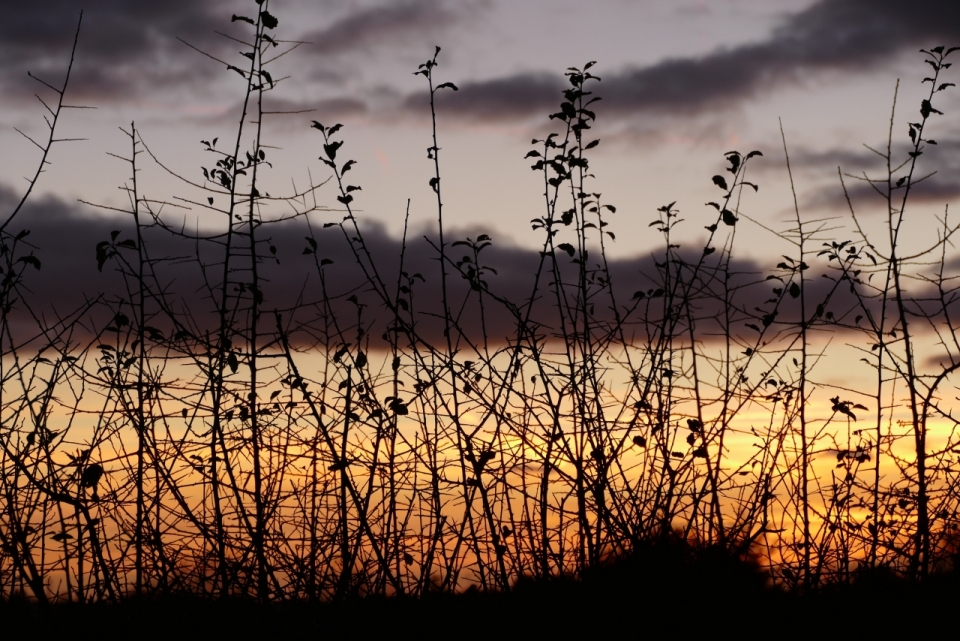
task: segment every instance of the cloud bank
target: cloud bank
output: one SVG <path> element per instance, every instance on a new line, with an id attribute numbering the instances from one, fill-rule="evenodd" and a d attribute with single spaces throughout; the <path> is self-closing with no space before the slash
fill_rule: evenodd
<path id="1" fill-rule="evenodd" d="M 353 233 L 345 235 L 337 226 L 322 230 L 321 221 L 339 220 L 340 214 L 330 211 L 309 228 L 304 220 L 263 225 L 257 235 L 262 239 L 260 273 L 264 311 L 280 310 L 294 325 L 311 325 L 326 308 L 324 299 L 346 329 L 355 325 L 358 310 L 351 297 L 363 306 L 363 321 L 375 342 L 394 317 L 366 280 L 351 249 Z M 98 271 L 95 247 L 118 230 L 117 242 L 134 237 L 130 219 L 94 217 L 61 200 L 46 198 L 27 205 L 11 232 L 29 228 L 31 248 L 20 248 L 21 255 L 32 251 L 43 267 L 37 274 L 29 270 L 22 302 L 14 309 L 24 327 L 32 325 L 26 306 L 48 318 L 61 316 L 91 300 L 99 300 L 94 313 L 102 328 L 128 288 L 112 260 Z M 222 244 L 181 238 L 159 230 L 148 230 L 143 238 L 151 260 L 156 261 L 154 289 L 167 291 L 164 305 L 183 315 L 197 332 L 211 331 L 217 324 L 217 301 L 212 293 L 222 277 Z M 438 255 L 431 233 L 411 233 L 406 243 L 403 271 L 414 278 L 413 295 L 405 297 L 416 312 L 417 329 L 422 337 L 437 344 L 444 342 Z M 643 321 L 657 323 L 663 306 L 656 299 L 648 310 L 645 301 L 658 286 L 658 255 L 641 255 L 608 263 L 619 315 L 634 307 L 634 295 L 641 290 L 646 296 L 624 329 L 628 340 L 642 341 L 650 328 Z M 503 346 L 516 336 L 517 320 L 512 310 L 486 295 L 483 310 L 465 278 L 450 268 L 450 307 L 463 334 L 479 344 L 485 332 L 492 346 Z M 525 314 L 542 256 L 535 250 L 500 243 L 495 240 L 481 255 L 483 264 L 497 270 L 485 276 L 491 293 L 514 304 Z M 737 259 L 732 265 L 739 327 L 762 318 L 776 281 L 764 281 L 775 265 Z M 362 231 L 366 246 L 391 296 L 395 296 L 400 274 L 401 239 L 391 237 L 381 227 L 369 226 Z M 561 331 L 551 270 L 553 259 L 547 258 L 530 318 L 548 340 Z M 693 308 L 700 330 L 708 334 L 723 310 L 722 302 L 705 297 Z M 610 323 L 615 318 L 608 291 L 594 284 L 592 301 L 596 321 Z M 577 284 L 577 266 L 563 251 L 557 251 L 558 270 L 567 288 Z M 809 282 L 810 301 L 823 301 L 833 284 L 827 279 L 813 277 Z M 828 307 L 840 318 L 855 302 L 842 286 Z M 239 285 L 250 279 L 248 258 L 234 261 L 230 279 Z M 310 245 L 307 235 L 317 241 L 316 258 L 333 261 L 324 267 L 325 290 L 318 275 L 314 255 L 303 253 Z M 797 302 L 787 296 L 781 309 L 782 319 L 797 313 Z M 682 247 L 688 261 L 696 264 L 700 254 L 696 242 Z M 471 253 L 464 246 L 450 246 L 447 253 L 454 262 Z M 8 190 L 2 190 L 0 205 L 6 208 L 15 196 Z M 305 330 L 298 338 L 305 342 L 318 339 L 314 333 Z M 447 242 L 463 238 L 466 234 L 453 232 Z M 706 274 L 717 264 L 707 262 Z M 591 270 L 598 259 L 590 258 Z"/>
<path id="2" fill-rule="evenodd" d="M 32 2 L 5 3 L 0 29 L 0 81 L 9 95 L 29 96 L 40 87 L 25 74 L 28 70 L 56 87 L 61 84 L 69 59 L 70 47 L 83 8 L 83 18 L 70 94 L 77 100 L 132 98 L 149 88 L 172 87 L 187 82 L 203 82 L 217 69 L 194 65 L 197 54 L 188 50 L 177 38 L 182 38 L 217 54 L 224 50 L 227 41 L 215 34 L 213 30 L 230 31 L 230 7 L 237 4 L 223 0 L 197 2 L 190 0 L 90 0 L 81 4 L 69 0 L 39 0 Z"/>
<path id="3" fill-rule="evenodd" d="M 960 4 L 949 0 L 922 0 L 908 4 L 895 0 L 822 0 L 806 10 L 788 17 L 765 41 L 716 51 L 701 57 L 668 59 L 650 66 L 626 69 L 615 73 L 601 73 L 602 79 L 596 90 L 604 99 L 603 110 L 606 115 L 628 115 L 638 113 L 694 115 L 732 105 L 814 74 L 833 71 L 863 71 L 876 68 L 904 50 L 919 47 L 960 45 Z M 459 93 L 440 95 L 444 114 L 484 120 L 517 118 L 544 115 L 556 107 L 565 81 L 557 75 L 524 73 L 480 82 L 462 82 Z M 407 97 L 406 107 L 420 109 L 426 97 L 421 93 Z"/>

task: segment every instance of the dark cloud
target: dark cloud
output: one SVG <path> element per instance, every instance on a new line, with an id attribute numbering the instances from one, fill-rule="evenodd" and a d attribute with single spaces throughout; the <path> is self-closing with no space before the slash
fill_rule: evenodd
<path id="1" fill-rule="evenodd" d="M 28 70 L 56 87 L 62 83 L 81 7 L 84 11 L 76 60 L 71 80 L 70 97 L 75 102 L 137 99 L 145 94 L 174 96 L 189 90 L 193 95 L 211 89 L 211 84 L 225 75 L 222 66 L 186 46 L 180 39 L 227 62 L 237 63 L 239 44 L 215 33 L 219 32 L 242 39 L 250 31 L 245 23 L 231 21 L 232 14 L 255 14 L 256 6 L 251 0 L 91 0 L 80 5 L 70 0 L 39 0 L 35 2 L 7 3 L 0 26 L 0 83 L 9 100 L 30 98 L 41 86 L 27 76 Z M 421 40 L 461 22 L 487 3 L 483 0 L 444 3 L 440 0 L 407 0 L 354 10 L 326 28 L 303 33 L 303 26 L 295 22 L 296 12 L 279 12 L 280 26 L 277 32 L 281 38 L 296 38 L 310 42 L 302 50 L 309 55 L 333 56 L 393 45 L 411 39 Z M 315 79 L 343 81 L 338 71 L 327 68 L 306 72 Z"/>
<path id="2" fill-rule="evenodd" d="M 533 114 L 544 115 L 556 110 L 564 84 L 559 78 L 549 74 L 524 73 L 519 75 L 477 82 L 462 83 L 456 93 L 438 92 L 437 99 L 443 117 L 450 115 L 490 120 L 521 118 L 528 117 Z M 425 92 L 419 92 L 409 96 L 405 101 L 405 107 L 417 113 L 424 113 L 424 105 L 429 105 L 429 95 Z"/>
<path id="3" fill-rule="evenodd" d="M 28 70 L 54 85 L 62 83 L 81 9 L 83 20 L 70 93 L 76 99 L 131 97 L 146 88 L 167 87 L 185 82 L 207 82 L 209 74 L 220 70 L 212 60 L 209 65 L 197 64 L 200 54 L 191 51 L 176 38 L 182 38 L 215 53 L 222 53 L 228 41 L 214 34 L 215 30 L 231 33 L 230 17 L 240 2 L 223 0 L 199 2 L 192 0 L 90 0 L 81 4 L 70 0 L 38 0 L 5 3 L 3 19 L 0 24 L 0 80 L 10 93 L 30 95 L 38 86 L 25 75 Z"/>
<path id="4" fill-rule="evenodd" d="M 303 220 L 262 226 L 264 262 L 259 266 L 266 311 L 282 310 L 286 318 L 303 329 L 296 336 L 302 344 L 317 338 L 309 329 L 323 309 L 323 292 L 312 255 L 304 255 L 308 234 L 318 241 L 317 256 L 334 261 L 326 269 L 327 297 L 346 332 L 356 320 L 356 308 L 347 298 L 356 295 L 375 342 L 393 318 L 368 283 L 350 248 L 351 241 L 336 227 L 322 230 L 321 222 L 339 219 L 340 213 L 320 213 L 312 232 Z M 98 272 L 95 247 L 118 230 L 118 242 L 134 236 L 129 219 L 97 217 L 82 213 L 78 207 L 50 198 L 28 205 L 9 231 L 32 230 L 27 239 L 35 248 L 20 247 L 20 255 L 33 251 L 43 264 L 40 272 L 27 271 L 26 287 L 13 313 L 25 333 L 36 325 L 26 311 L 28 304 L 35 315 L 50 319 L 61 316 L 91 300 L 115 301 L 127 289 L 111 261 Z M 215 328 L 217 306 L 208 287 L 220 282 L 222 246 L 208 242 L 199 243 L 152 229 L 144 237 L 151 259 L 172 258 L 156 265 L 157 282 L 167 293 L 167 303 L 200 332 Z M 418 333 L 435 344 L 443 343 L 439 268 L 436 248 L 420 233 L 412 233 L 407 241 L 403 269 L 409 274 L 422 274 L 426 282 L 417 279 L 410 305 L 416 310 Z M 460 328 L 473 342 L 480 342 L 484 328 L 492 345 L 503 345 L 516 334 L 516 317 L 510 308 L 487 296 L 482 312 L 468 282 L 451 270 L 450 302 Z M 484 264 L 497 270 L 486 277 L 492 293 L 524 309 L 534 289 L 534 276 L 542 258 L 537 251 L 499 243 L 495 242 L 481 254 Z M 748 341 L 753 338 L 745 323 L 757 323 L 776 283 L 764 280 L 774 265 L 739 259 L 733 266 L 737 328 Z M 651 293 L 658 281 L 654 255 L 611 261 L 610 272 L 621 316 L 632 306 L 635 292 Z M 402 242 L 377 227 L 366 227 L 363 233 L 368 251 L 391 296 L 396 291 Z M 548 259 L 530 318 L 547 338 L 555 336 L 560 328 Z M 649 328 L 644 322 L 658 324 L 660 305 L 656 300 L 648 310 L 645 303 L 628 315 L 626 335 L 641 342 Z M 706 335 L 721 335 L 716 319 L 724 309 L 720 301 L 706 297 L 695 306 L 699 330 Z M 593 295 L 595 319 L 610 323 L 614 317 L 608 293 L 598 290 Z M 841 317 L 856 304 L 843 286 L 826 309 Z M 569 286 L 576 283 L 576 267 L 564 252 L 557 252 L 561 277 Z M 832 284 L 828 279 L 810 278 L 810 301 L 824 301 Z M 88 327 L 105 325 L 111 314 L 111 305 L 97 305 Z M 779 318 L 789 318 L 798 312 L 796 301 L 787 296 Z M 240 258 L 230 279 L 241 284 L 249 277 Z M 456 260 L 470 253 L 463 246 L 450 246 L 449 255 Z M 15 196 L 6 189 L 0 196 L 0 206 L 7 208 Z M 694 264 L 699 254 L 691 243 L 687 259 Z M 150 324 L 169 329 L 170 323 L 160 318 Z M 269 246 L 274 246 L 280 263 L 273 261 Z M 448 239 L 464 238 L 464 233 L 452 233 Z M 710 287 L 720 287 L 721 279 L 714 279 Z M 707 264 L 705 274 L 714 268 Z"/>
<path id="5" fill-rule="evenodd" d="M 827 188 L 818 190 L 804 200 L 803 207 L 818 207 L 847 210 L 848 204 L 836 173 L 838 167 L 845 175 L 847 193 L 855 207 L 886 206 L 886 199 L 865 178 L 884 181 L 876 186 L 885 194 L 886 160 L 869 148 L 857 151 L 835 149 L 823 151 L 801 151 L 791 154 L 791 164 L 794 169 L 814 170 L 830 173 L 834 183 Z M 936 145 L 926 145 L 923 154 L 918 161 L 914 177 L 922 180 L 912 185 L 909 197 L 910 202 L 942 205 L 960 198 L 960 139 L 940 139 Z M 908 153 L 914 148 L 902 143 L 893 145 L 894 168 L 908 158 Z M 909 164 L 894 173 L 894 181 L 905 175 Z M 903 191 L 897 191 L 897 202 L 902 196 Z M 872 147 L 885 150 L 886 144 Z"/>
<path id="6" fill-rule="evenodd" d="M 863 212 L 886 210 L 885 184 L 876 185 L 880 192 L 865 181 L 846 177 L 846 195 L 839 181 L 828 189 L 820 190 L 814 195 L 806 199 L 801 205 L 805 208 L 817 208 L 849 210 L 848 196 L 856 211 Z M 914 204 L 927 204 L 943 206 L 960 197 L 960 180 L 954 175 L 942 175 L 937 174 L 923 181 L 911 188 L 909 201 Z M 894 205 L 898 208 L 903 194 L 902 190 L 894 190 Z"/>
<path id="7" fill-rule="evenodd" d="M 326 56 L 344 55 L 413 39 L 418 41 L 460 22 L 465 14 L 475 8 L 477 2 L 464 2 L 457 4 L 444 3 L 439 0 L 404 0 L 383 5 L 366 8 L 348 15 L 325 28 L 309 32 L 301 38 L 311 43 L 311 52 Z"/>
<path id="8" fill-rule="evenodd" d="M 603 79 L 596 90 L 604 98 L 603 113 L 659 112 L 669 114 L 689 114 L 712 110 L 752 97 L 784 83 L 793 83 L 812 73 L 834 70 L 863 70 L 875 68 L 906 48 L 960 44 L 960 4 L 952 0 L 922 0 L 906 5 L 898 0 L 822 0 L 811 7 L 786 19 L 766 41 L 721 50 L 702 57 L 669 59 L 654 65 L 615 73 L 600 73 Z M 558 103 L 561 78 L 521 75 L 476 83 L 463 82 L 459 93 L 441 95 L 445 113 L 484 119 L 542 115 Z M 408 99 L 408 106 L 419 106 L 424 97 L 416 94 Z"/>

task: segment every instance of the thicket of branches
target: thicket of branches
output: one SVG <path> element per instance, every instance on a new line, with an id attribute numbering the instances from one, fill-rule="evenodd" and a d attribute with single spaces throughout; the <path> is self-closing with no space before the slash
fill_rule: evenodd
<path id="1" fill-rule="evenodd" d="M 778 584 L 807 589 L 853 578 L 861 567 L 887 567 L 916 579 L 953 566 L 959 503 L 952 374 L 960 365 L 949 241 L 956 229 L 944 217 L 929 250 L 905 257 L 899 249 L 901 229 L 917 220 L 908 206 L 923 157 L 952 48 L 924 50 L 931 89 L 909 129 L 910 151 L 897 159 L 892 117 L 885 176 L 863 179 L 887 200 L 887 237 L 829 238 L 829 222 L 804 219 L 778 233 L 794 250 L 764 274 L 746 273 L 734 258 L 737 233 L 756 187 L 746 175 L 760 153 L 728 152 L 705 223 L 707 240 L 695 253 L 679 249 L 680 220 L 673 204 L 661 207 L 650 230 L 663 236 L 654 271 L 615 286 L 606 251 L 617 210 L 604 202 L 589 162 L 599 80 L 590 64 L 566 72 L 569 83 L 552 118 L 558 132 L 535 142 L 529 156 L 544 191 L 543 209 L 530 215 L 543 246 L 525 298 L 509 299 L 498 291 L 489 236 L 451 239 L 443 195 L 435 95 L 457 88 L 437 77 L 439 50 L 417 70 L 429 91 L 437 233 L 432 239 L 432 271 L 412 272 L 410 256 L 382 257 L 372 250 L 353 206 L 363 197 L 340 125 L 312 124 L 328 180 L 299 193 L 271 196 L 261 189 L 273 151 L 263 139 L 264 98 L 279 85 L 269 67 L 289 46 L 263 0 L 248 18 L 247 51 L 225 69 L 241 82 L 243 113 L 234 137 L 205 141 L 203 171 L 175 167 L 154 155 L 131 123 L 126 159 L 124 226 L 94 248 L 100 270 L 120 275 L 115 288 L 91 282 L 85 305 L 55 317 L 33 304 L 43 287 L 42 248 L 29 245 L 30 219 L 19 215 L 45 164 L 70 85 L 49 86 L 49 137 L 28 194 L 0 225 L 0 593 L 48 600 L 102 601 L 152 594 L 243 595 L 264 601 L 483 589 L 509 590 L 519 577 L 573 575 L 664 536 L 762 559 Z M 861 349 L 876 382 L 869 390 L 831 390 L 810 380 L 826 332 L 840 332 Z M 183 193 L 164 202 L 144 198 L 137 169 L 153 162 L 182 180 Z M 279 264 L 271 230 L 300 223 L 309 231 L 301 255 Z M 186 231 L 159 213 L 169 204 L 205 212 L 218 231 Z M 311 274 L 297 301 L 277 303 L 267 271 L 301 281 Z M 358 284 L 328 278 L 330 246 L 348 250 Z M 491 315 L 505 316 L 514 330 L 506 339 L 487 331 Z M 174 256 L 151 249 L 172 243 L 185 248 Z M 943 365 L 924 370 L 934 350 Z"/>

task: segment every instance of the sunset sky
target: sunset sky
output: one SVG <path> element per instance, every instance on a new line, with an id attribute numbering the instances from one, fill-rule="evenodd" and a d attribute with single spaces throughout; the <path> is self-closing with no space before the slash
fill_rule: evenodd
<path id="1" fill-rule="evenodd" d="M 960 256 L 944 225 L 960 234 L 960 86 L 932 94 L 923 49 L 960 46 L 960 0 L 32 0 L 6 3 L 0 25 L 0 281 L 2 471 L 11 533 L 0 560 L 0 594 L 24 589 L 113 600 L 113 582 L 148 593 L 255 594 L 260 601 L 459 590 L 469 585 L 507 589 L 521 577 L 578 576 L 646 540 L 686 541 L 763 559 L 788 588 L 849 579 L 862 561 L 920 577 L 955 548 L 960 520 L 960 421 L 955 419 L 960 361 Z M 569 82 L 564 70 L 585 65 L 602 80 L 590 84 L 597 118 L 581 143 L 592 178 L 534 171 L 528 152 L 569 123 L 554 118 Z M 45 113 L 64 77 L 83 8 L 67 103 L 46 169 L 14 224 L 7 224 L 39 163 Z M 150 204 L 166 224 L 133 229 L 128 156 L 138 153 L 137 213 Z M 417 69 L 440 52 L 430 81 L 458 86 L 438 94 L 435 144 L 427 82 Z M 439 149 L 446 250 L 438 247 L 433 149 Z M 222 188 L 204 174 L 219 160 L 240 168 Z M 256 110 L 242 111 L 250 95 L 264 99 L 263 136 L 254 144 Z M 940 83 L 960 84 L 960 65 L 945 70 L 930 60 Z M 616 207 L 600 222 L 585 191 Z M 265 31 L 280 44 L 263 75 Z M 481 257 L 458 240 L 492 236 Z M 545 206 L 544 181 L 553 175 L 555 209 Z M 802 253 L 794 241 L 798 215 L 808 235 Z M 21 558 L 18 546 L 40 558 L 41 574 Z M 323 145 L 335 122 L 343 147 Z M 320 185 L 309 199 L 282 198 Z M 924 120 L 916 147 L 907 132 Z M 886 214 L 907 201 L 902 220 Z"/>
<path id="2" fill-rule="evenodd" d="M 616 206 L 614 256 L 625 259 L 648 253 L 661 239 L 647 228 L 658 207 L 674 200 L 689 224 L 680 236 L 697 247 L 710 214 L 703 205 L 718 195 L 709 177 L 723 171 L 723 151 L 762 149 L 750 175 L 761 190 L 744 201 L 743 212 L 775 229 L 784 229 L 793 213 L 777 119 L 781 117 L 791 150 L 801 209 L 809 219 L 846 214 L 836 166 L 854 174 L 881 169 L 879 159 L 861 145 L 884 146 L 896 80 L 902 79 L 894 139 L 904 150 L 908 121 L 916 120 L 926 69 L 918 48 L 960 43 L 960 4 L 946 0 L 914 2 L 851 0 L 600 0 L 588 3 L 538 0 L 410 0 L 398 2 L 271 0 L 270 9 L 280 20 L 277 37 L 306 43 L 275 63 L 274 77 L 287 77 L 270 97 L 276 109 L 315 111 L 275 118 L 267 127 L 275 169 L 268 179 L 277 191 L 327 177 L 318 157 L 321 141 L 308 122 L 344 123 L 345 153 L 360 162 L 352 179 L 364 187 L 356 202 L 363 219 L 398 235 L 408 197 L 413 227 L 421 230 L 435 215 L 428 182 L 433 168 L 424 151 L 430 145 L 424 80 L 411 74 L 440 44 L 438 81 L 454 81 L 461 90 L 443 96 L 438 113 L 447 225 L 459 234 L 488 230 L 499 245 L 533 250 L 540 241 L 528 221 L 542 214 L 542 183 L 524 158 L 532 138 L 550 133 L 566 67 L 597 60 L 598 123 L 593 133 L 602 143 L 592 153 L 596 190 Z M 55 147 L 52 167 L 39 184 L 36 202 L 33 226 L 47 225 L 62 237 L 80 240 L 101 227 L 83 217 L 100 215 L 77 198 L 121 206 L 128 168 L 106 153 L 126 153 L 128 143 L 118 128 L 135 120 L 146 142 L 172 169 L 197 179 L 208 158 L 198 141 L 232 138 L 243 88 L 240 78 L 178 40 L 234 62 L 241 47 L 214 32 L 243 36 L 246 24 L 230 21 L 231 14 L 254 14 L 253 0 L 39 1 L 7 6 L 0 30 L 0 84 L 2 88 L 0 184 L 4 203 L 19 193 L 38 153 L 14 128 L 42 136 L 42 114 L 28 70 L 55 84 L 61 82 L 80 6 L 86 6 L 68 102 L 97 108 L 65 113 L 61 136 L 89 139 Z M 919 188 L 915 202 L 939 212 L 960 194 L 960 120 L 953 117 L 960 93 L 945 93 L 937 106 L 947 114 L 931 123 L 938 144 L 923 160 L 941 172 Z M 768 260 L 788 250 L 755 225 L 743 225 L 740 257 Z M 185 192 L 173 180 L 146 162 L 140 189 L 150 198 L 167 199 Z M 190 210 L 176 214 L 204 227 L 218 222 Z M 336 206 L 333 189 L 320 191 L 319 203 Z M 876 201 L 866 193 L 855 202 L 865 212 Z M 928 225 L 910 229 L 921 236 L 931 230 Z M 83 239 L 78 256 L 90 254 Z M 340 220 L 333 213 L 314 220 Z"/>

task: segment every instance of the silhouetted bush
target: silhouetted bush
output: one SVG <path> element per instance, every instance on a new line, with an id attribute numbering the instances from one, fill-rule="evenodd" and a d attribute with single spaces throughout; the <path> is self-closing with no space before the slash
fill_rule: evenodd
<path id="1" fill-rule="evenodd" d="M 955 283 L 947 250 L 957 229 L 945 217 L 929 251 L 902 258 L 899 240 L 912 187 L 924 179 L 917 165 L 927 146 L 952 48 L 924 50 L 931 90 L 908 129 L 909 149 L 899 163 L 891 126 L 887 176 L 864 180 L 887 201 L 887 239 L 873 241 L 850 206 L 857 233 L 851 241 L 830 238 L 833 228 L 795 212 L 795 227 L 773 232 L 794 249 L 761 268 L 733 258 L 750 195 L 760 188 L 746 173 L 764 154 L 729 151 L 712 183 L 718 194 L 681 248 L 683 221 L 674 202 L 659 208 L 647 229 L 663 237 L 663 248 L 632 270 L 607 258 L 618 208 L 605 202 L 590 167 L 599 82 L 593 62 L 568 70 L 552 133 L 527 154 L 545 202 L 530 220 L 541 250 L 519 258 L 494 246 L 490 234 L 454 239 L 444 208 L 436 95 L 458 87 L 436 78 L 440 49 L 419 67 L 431 116 L 429 185 L 436 198 L 436 231 L 421 240 L 402 235 L 397 255 L 355 215 L 363 172 L 351 158 L 341 124 L 311 124 L 327 181 L 271 196 L 262 183 L 275 150 L 263 141 L 264 98 L 281 83 L 282 25 L 260 0 L 250 16 L 232 16 L 251 47 L 224 71 L 242 79 L 243 114 L 235 137 L 202 140 L 203 166 L 189 172 L 154 154 L 132 122 L 128 130 L 129 210 L 108 209 L 118 224 L 88 249 L 99 278 L 71 310 L 43 307 L 43 247 L 31 246 L 27 201 L 56 137 L 57 106 L 34 181 L 0 226 L 0 590 L 12 615 L 27 620 L 43 607 L 42 624 L 66 632 L 81 615 L 88 625 L 128 618 L 195 633 L 295 630 L 464 630 L 492 635 L 528 631 L 744 629 L 755 622 L 777 627 L 842 599 L 850 607 L 875 608 L 879 594 L 896 592 L 912 603 L 939 590 L 952 594 L 959 498 L 954 456 L 959 434 L 934 449 L 926 442 L 931 422 L 950 420 L 950 376 L 960 368 Z M 877 378 L 875 389 L 820 392 L 811 378 L 822 332 L 845 332 Z M 137 171 L 151 162 L 181 181 L 184 195 L 161 201 L 144 198 Z M 166 216 L 173 205 L 208 213 L 217 230 L 187 229 Z M 529 268 L 530 283 L 498 283 L 497 258 Z M 939 365 L 916 351 L 935 332 L 945 353 Z M 751 455 L 732 459 L 728 447 L 732 438 L 750 439 Z M 765 425 L 745 420 L 746 412 L 764 412 Z"/>

